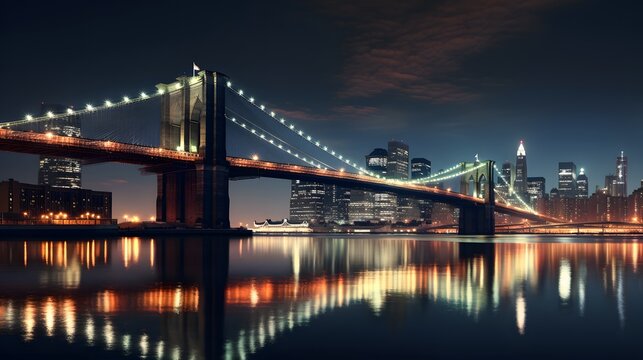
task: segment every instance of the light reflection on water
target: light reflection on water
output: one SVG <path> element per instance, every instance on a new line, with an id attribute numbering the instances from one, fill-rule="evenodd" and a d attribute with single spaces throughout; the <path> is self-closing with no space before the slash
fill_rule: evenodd
<path id="1" fill-rule="evenodd" d="M 504 237 L 502 242 L 451 241 L 458 237 L 261 237 L 238 240 L 186 238 L 161 239 L 125 238 L 114 240 L 66 241 L 0 241 L 0 344 L 14 353 L 48 354 L 67 351 L 67 346 L 80 345 L 88 352 L 103 350 L 108 357 L 131 356 L 159 359 L 253 358 L 333 354 L 337 357 L 422 357 L 428 355 L 439 357 L 467 356 L 466 351 L 448 344 L 448 337 L 465 333 L 476 336 L 468 340 L 498 357 L 508 356 L 502 348 L 509 342 L 522 351 L 532 351 L 534 344 L 567 341 L 567 346 L 596 343 L 570 353 L 597 357 L 598 344 L 621 343 L 620 351 L 627 353 L 627 340 L 642 335 L 643 318 L 636 304 L 643 294 L 642 278 L 638 272 L 642 249 L 635 239 L 583 239 L 571 242 L 570 238 Z M 422 331 L 432 332 L 435 342 L 430 351 L 423 345 Z M 566 352 L 552 349 L 550 353 L 540 349 L 542 357 L 565 357 Z M 587 330 L 587 326 L 593 326 L 583 338 L 561 330 Z M 325 350 L 317 354 L 306 352 L 311 345 Z M 65 355 L 82 358 L 88 355 L 76 351 Z M 378 341 L 381 331 L 387 331 L 386 341 Z"/>

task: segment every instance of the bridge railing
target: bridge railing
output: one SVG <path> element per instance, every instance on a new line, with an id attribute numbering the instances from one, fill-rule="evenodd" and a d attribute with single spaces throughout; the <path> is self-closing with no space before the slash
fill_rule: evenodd
<path id="1" fill-rule="evenodd" d="M 36 144 L 52 144 L 72 147 L 82 149 L 95 150 L 99 149 L 111 152 L 133 154 L 154 157 L 160 157 L 179 161 L 192 162 L 200 159 L 199 154 L 165 149 L 162 148 L 128 144 L 117 142 L 107 140 L 107 141 L 56 135 L 50 132 L 44 133 L 28 132 L 0 129 L 0 138 L 7 140 L 11 140 Z"/>

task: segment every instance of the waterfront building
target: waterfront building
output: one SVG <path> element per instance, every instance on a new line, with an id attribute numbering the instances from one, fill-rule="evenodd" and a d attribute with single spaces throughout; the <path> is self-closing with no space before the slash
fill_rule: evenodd
<path id="1" fill-rule="evenodd" d="M 290 219 L 294 221 L 306 221 L 314 224 L 324 222 L 324 217 L 325 185 L 320 183 L 297 180 L 292 180 L 291 185 L 290 208 Z"/>
<path id="2" fill-rule="evenodd" d="M 41 155 L 39 160 L 38 185 L 48 185 L 54 187 L 79 189 L 81 186 L 81 164 L 79 160 L 68 158 Z M 76 137 L 81 137 L 80 119 L 80 115 L 72 115 L 43 122 L 39 124 L 38 132 L 50 133 L 61 136 Z M 60 105 L 43 103 L 41 106 L 41 116 L 45 116 L 51 113 L 57 114 L 66 112 L 68 107 Z"/>
<path id="3" fill-rule="evenodd" d="M 574 162 L 559 162 L 558 181 L 558 191 L 561 198 L 572 198 L 576 196 L 576 166 Z"/>
<path id="4" fill-rule="evenodd" d="M 85 189 L 55 187 L 47 185 L 41 185 L 27 184 L 10 179 L 0 182 L 0 212 L 5 218 L 22 219 L 39 219 L 54 216 L 59 214 L 65 218 L 84 218 L 89 215 L 99 219 L 111 219 L 112 213 L 112 194 L 108 192 L 96 191 Z"/>
<path id="5" fill-rule="evenodd" d="M 374 200 L 374 194 L 371 192 L 354 189 L 350 191 L 349 216 L 349 223 L 362 222 L 375 221 Z"/>
<path id="6" fill-rule="evenodd" d="M 272 221 L 270 218 L 262 222 L 254 220 L 254 227 L 252 230 L 253 232 L 264 233 L 305 233 L 312 232 L 312 229 L 307 221 L 294 221 L 286 219 L 279 221 Z"/>
<path id="7" fill-rule="evenodd" d="M 350 189 L 335 185 L 331 185 L 325 184 L 324 207 L 324 222 L 329 223 L 346 224 L 349 220 L 349 208 L 351 192 Z"/>

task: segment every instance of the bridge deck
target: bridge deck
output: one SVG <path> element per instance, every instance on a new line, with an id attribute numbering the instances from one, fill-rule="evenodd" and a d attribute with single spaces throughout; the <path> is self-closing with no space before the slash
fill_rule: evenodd
<path id="1" fill-rule="evenodd" d="M 147 171 L 162 172 L 169 167 L 190 167 L 196 165 L 201 159 L 198 154 L 152 147 L 115 142 L 62 136 L 58 135 L 0 129 L 0 151 L 5 151 L 74 158 L 91 162 L 118 162 L 145 166 Z M 370 176 L 334 170 L 328 170 L 292 164 L 287 164 L 233 157 L 228 157 L 231 178 L 266 177 L 322 182 L 374 191 L 391 192 L 404 196 L 423 198 L 456 206 L 484 205 L 483 199 L 419 184 L 411 184 L 393 180 L 376 179 Z M 562 222 L 557 219 L 496 202 L 495 208 L 497 212 L 537 221 Z"/>

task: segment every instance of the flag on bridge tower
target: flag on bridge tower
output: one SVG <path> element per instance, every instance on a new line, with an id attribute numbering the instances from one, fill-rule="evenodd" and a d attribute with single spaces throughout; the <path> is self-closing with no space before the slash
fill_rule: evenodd
<path id="1" fill-rule="evenodd" d="M 195 76 L 196 72 L 196 71 L 200 71 L 201 70 L 199 66 L 197 66 L 193 61 L 193 76 Z"/>

